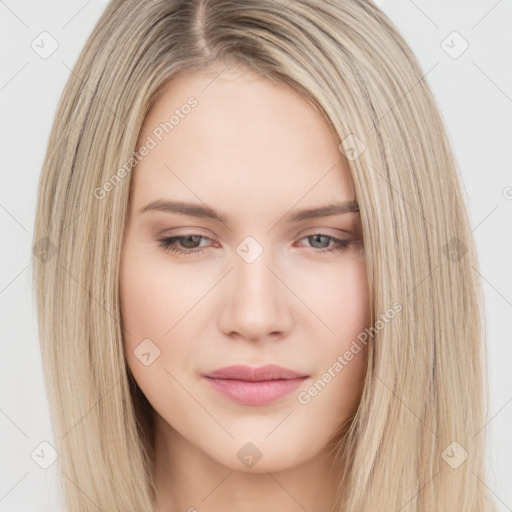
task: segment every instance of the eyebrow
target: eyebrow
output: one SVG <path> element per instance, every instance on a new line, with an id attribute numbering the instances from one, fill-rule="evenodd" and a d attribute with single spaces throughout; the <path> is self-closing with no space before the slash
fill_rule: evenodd
<path id="1" fill-rule="evenodd" d="M 141 214 L 150 211 L 158 211 L 182 214 L 194 217 L 209 219 L 227 224 L 227 218 L 226 216 L 216 212 L 210 208 L 199 204 L 159 199 L 152 202 L 143 207 L 138 213 Z M 296 223 L 308 219 L 325 217 L 333 215 L 359 212 L 359 205 L 355 200 L 351 200 L 327 205 L 320 207 L 296 210 L 284 218 L 288 223 Z"/>

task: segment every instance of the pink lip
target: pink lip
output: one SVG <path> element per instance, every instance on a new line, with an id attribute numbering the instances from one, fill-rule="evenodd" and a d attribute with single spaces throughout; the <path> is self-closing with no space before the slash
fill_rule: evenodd
<path id="1" fill-rule="evenodd" d="M 308 375 L 275 365 L 267 365 L 257 368 L 241 365 L 233 365 L 202 375 L 212 387 L 225 396 L 241 404 L 248 405 L 261 405 L 270 403 L 290 393 L 302 384 Z"/>

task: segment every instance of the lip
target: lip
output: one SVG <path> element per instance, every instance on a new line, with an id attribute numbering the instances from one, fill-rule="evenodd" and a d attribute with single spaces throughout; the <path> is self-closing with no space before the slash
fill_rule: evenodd
<path id="1" fill-rule="evenodd" d="M 272 364 L 268 364 L 263 366 L 254 368 L 246 365 L 237 364 L 221 368 L 202 375 L 208 377 L 222 379 L 232 379 L 248 381 L 266 381 L 280 379 L 294 379 L 306 377 L 309 375 L 280 366 Z"/>
<path id="2" fill-rule="evenodd" d="M 256 368 L 244 365 L 232 365 L 202 375 L 216 391 L 236 402 L 245 405 L 262 405 L 271 403 L 290 393 L 302 384 L 309 375 L 276 365 L 267 365 Z"/>

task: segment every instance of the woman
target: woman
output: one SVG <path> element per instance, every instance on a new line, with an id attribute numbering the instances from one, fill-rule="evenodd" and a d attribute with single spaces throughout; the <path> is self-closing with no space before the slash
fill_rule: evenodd
<path id="1" fill-rule="evenodd" d="M 74 511 L 280 510 L 393 511 L 492 511 L 494 506 L 484 483 L 484 438 L 478 433 L 485 422 L 485 346 L 476 254 L 454 160 L 441 117 L 416 58 L 388 18 L 370 1 L 152 1 L 114 0 L 107 6 L 73 70 L 58 108 L 41 177 L 34 240 L 40 249 L 34 260 L 42 354 L 68 509 Z"/>

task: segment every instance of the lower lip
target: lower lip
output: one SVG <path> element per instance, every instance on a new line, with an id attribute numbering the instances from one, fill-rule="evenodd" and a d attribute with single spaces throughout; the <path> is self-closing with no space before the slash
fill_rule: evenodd
<path id="1" fill-rule="evenodd" d="M 262 405 L 270 403 L 290 393 L 299 387 L 303 383 L 306 378 L 286 379 L 253 382 L 231 379 L 221 379 L 205 377 L 211 386 L 225 396 L 240 404 L 247 405 Z"/>

